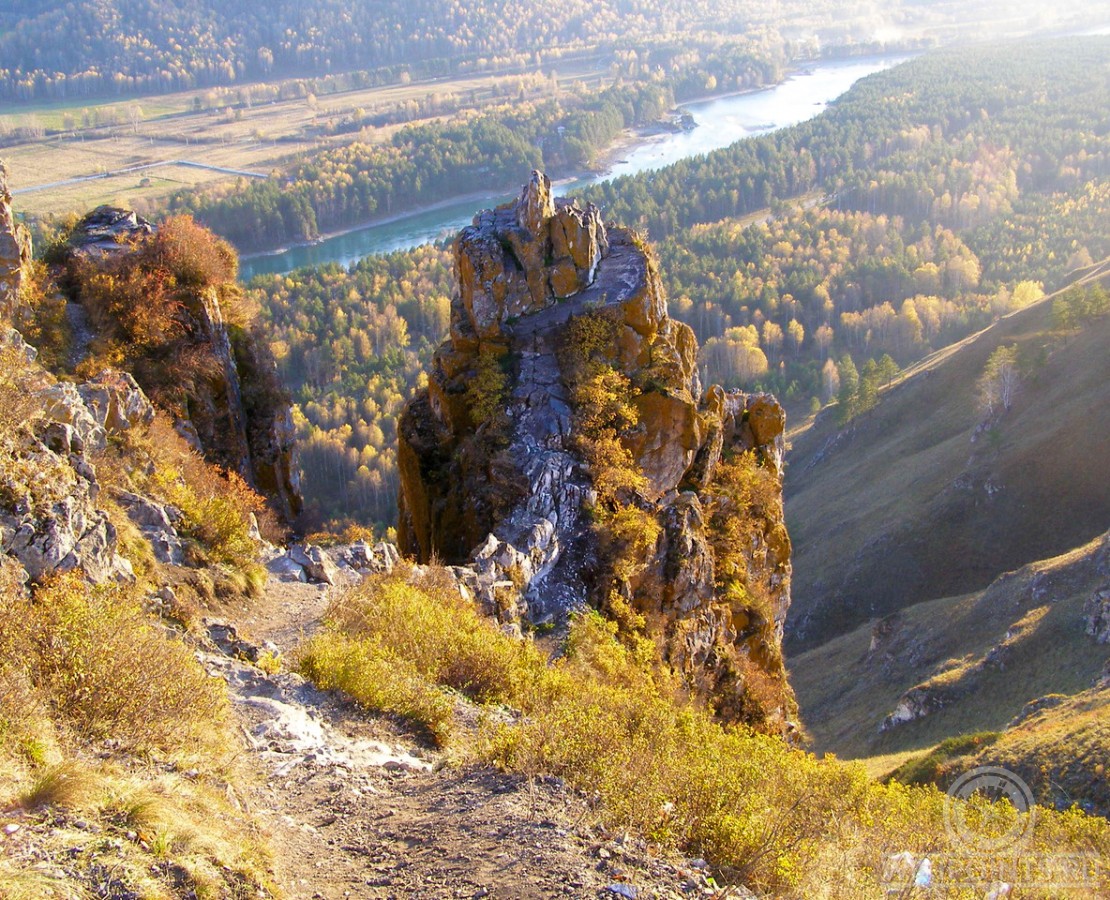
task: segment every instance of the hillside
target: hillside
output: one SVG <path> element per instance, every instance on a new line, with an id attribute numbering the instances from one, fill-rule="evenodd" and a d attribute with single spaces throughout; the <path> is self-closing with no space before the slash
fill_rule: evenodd
<path id="1" fill-rule="evenodd" d="M 1110 518 L 1110 484 L 1104 475 L 1110 452 L 1110 419 L 1098 413 L 1110 402 L 1110 318 L 1103 313 L 1063 330 L 1057 329 L 1058 302 L 1053 296 L 1008 316 L 987 329 L 925 359 L 880 394 L 878 406 L 841 428 L 834 408 L 821 413 L 811 426 L 792 436 L 787 484 L 787 517 L 796 538 L 795 598 L 786 631 L 796 653 L 915 603 L 980 590 L 1005 571 L 1068 551 L 1101 534 Z M 994 350 L 1016 346 L 1022 382 L 1010 409 L 988 420 L 979 403 L 977 384 Z"/>
<path id="2" fill-rule="evenodd" d="M 565 54 L 631 46 L 698 31 L 732 34 L 787 27 L 787 40 L 878 45 L 875 24 L 853 6 L 832 0 L 800 0 L 770 7 L 738 0 L 713 5 L 700 0 L 585 3 L 567 0 L 555 6 L 494 0 L 467 6 L 419 2 L 341 3 L 331 0 L 274 3 L 263 8 L 212 0 L 173 5 L 147 0 L 73 3 L 0 3 L 0 95 L 6 99 L 35 100 L 82 96 L 154 93 L 172 89 L 244 83 L 278 73 L 311 77 L 358 70 L 394 81 L 403 70 L 438 75 L 464 67 L 513 66 L 530 63 L 537 52 L 556 59 Z M 1001 14 L 990 2 L 891 5 L 879 21 L 889 35 L 949 37 L 968 25 L 1006 34 L 1030 29 L 1082 28 L 1106 9 L 1103 1 L 1059 4 L 1050 15 L 1027 0 Z"/>
<path id="3" fill-rule="evenodd" d="M 1110 751 L 1110 732 L 1106 727 L 1106 678 L 1110 661 L 1104 610 L 1110 577 L 1110 534 L 1103 534 L 1089 543 L 1052 559 L 1037 561 L 997 578 L 986 590 L 915 604 L 790 659 L 791 675 L 815 749 L 849 757 L 878 757 L 873 768 L 886 771 L 912 751 L 924 752 L 949 739 L 978 734 L 959 743 L 956 752 L 946 750 L 928 775 L 944 786 L 951 774 L 969 769 L 968 750 L 991 762 L 1015 767 L 1047 803 L 1089 801 L 1106 810 L 1105 782 L 1098 777 L 1097 766 Z M 921 778 L 921 764 L 906 763 L 898 777 Z"/>

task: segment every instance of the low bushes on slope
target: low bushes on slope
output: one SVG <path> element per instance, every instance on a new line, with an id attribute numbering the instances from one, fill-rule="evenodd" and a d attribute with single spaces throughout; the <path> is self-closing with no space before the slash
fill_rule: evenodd
<path id="1" fill-rule="evenodd" d="M 684 698 L 648 640 L 620 643 L 613 624 L 590 612 L 575 619 L 558 660 L 549 663 L 532 643 L 511 638 L 484 620 L 435 571 L 408 584 L 399 576 L 369 580 L 332 605 L 328 628 L 312 639 L 303 651 L 302 670 L 321 684 L 346 690 L 368 707 L 414 717 L 442 741 L 461 741 L 458 727 L 453 730 L 451 688 L 477 701 L 507 705 L 513 711 L 491 716 L 472 750 L 482 759 L 522 773 L 558 775 L 596 800 L 599 816 L 609 823 L 708 857 L 726 877 L 791 897 L 878 897 L 884 893 L 883 864 L 901 850 L 919 855 L 943 851 L 946 842 L 943 824 L 944 795 L 935 788 L 872 784 L 860 767 L 816 757 L 744 728 L 722 726 Z M 1102 859 L 1110 850 L 1110 829 L 1103 820 L 1045 811 L 1038 816 L 1032 850 L 1090 852 Z M 1005 831 L 1016 814 L 1012 807 L 972 804 L 966 814 Z"/>
<path id="2" fill-rule="evenodd" d="M 143 613 L 130 586 L 91 587 L 74 573 L 56 578 L 29 595 L 23 590 L 13 564 L 0 565 L 0 806 L 6 817 L 23 810 L 0 858 L 0 895 L 18 900 L 76 896 L 75 889 L 109 890 L 111 896 L 259 897 L 268 884 L 268 859 L 263 842 L 232 799 L 234 774 L 227 701 L 222 683 L 209 677 L 184 644 L 168 636 Z"/>

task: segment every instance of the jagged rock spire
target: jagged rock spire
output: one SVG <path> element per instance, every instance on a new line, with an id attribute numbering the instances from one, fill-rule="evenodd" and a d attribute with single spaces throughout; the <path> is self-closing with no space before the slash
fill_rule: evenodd
<path id="1" fill-rule="evenodd" d="M 586 604 L 606 605 L 614 588 L 661 629 L 659 638 L 670 661 L 695 684 L 708 685 L 715 705 L 727 718 L 784 722 L 794 708 L 781 657 L 781 628 L 789 602 L 790 544 L 782 519 L 781 486 L 784 415 L 774 397 L 712 389 L 703 397 L 697 372 L 697 340 L 689 327 L 670 318 L 654 259 L 641 240 L 625 229 L 603 225 L 598 209 L 552 198 L 547 177 L 536 171 L 515 202 L 479 213 L 456 241 L 457 293 L 453 299 L 450 337 L 436 352 L 427 387 L 409 402 L 399 423 L 400 549 L 424 563 L 434 556 L 450 564 L 464 591 L 506 624 L 559 620 Z M 638 573 L 615 586 L 592 522 L 596 493 L 589 467 L 580 452 L 571 386 L 563 365 L 570 322 L 584 316 L 602 316 L 613 340 L 601 351 L 606 364 L 626 379 L 637 425 L 621 434 L 621 442 L 644 481 L 633 503 L 658 527 L 659 539 L 629 567 Z M 759 510 L 737 508 L 717 472 L 745 451 L 752 451 L 768 489 Z M 712 530 L 732 510 L 747 518 L 742 563 L 718 560 Z M 475 416 L 475 384 L 505 382 L 497 424 Z M 717 566 L 745 569 L 745 584 L 723 596 Z M 753 700 L 746 668 L 760 685 L 779 685 Z"/>

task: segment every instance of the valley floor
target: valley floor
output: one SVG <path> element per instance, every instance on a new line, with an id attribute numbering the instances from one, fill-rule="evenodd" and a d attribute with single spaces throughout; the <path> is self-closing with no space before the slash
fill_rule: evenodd
<path id="1" fill-rule="evenodd" d="M 530 780 L 479 767 L 451 763 L 446 755 L 424 747 L 396 723 L 367 715 L 341 697 L 319 691 L 292 673 L 271 675 L 226 653 L 205 653 L 205 666 L 227 680 L 241 726 L 244 747 L 255 759 L 259 777 L 247 804 L 271 836 L 278 882 L 288 898 L 478 898 L 673 898 L 712 893 L 696 861 L 667 860 L 652 855 L 642 843 L 598 829 L 592 820 L 588 799 L 564 787 L 558 779 Z M 217 644 L 234 653 L 245 635 L 258 644 L 270 642 L 289 657 L 302 637 L 313 632 L 327 608 L 328 592 L 321 586 L 270 580 L 263 600 L 235 627 L 209 620 L 208 629 Z"/>

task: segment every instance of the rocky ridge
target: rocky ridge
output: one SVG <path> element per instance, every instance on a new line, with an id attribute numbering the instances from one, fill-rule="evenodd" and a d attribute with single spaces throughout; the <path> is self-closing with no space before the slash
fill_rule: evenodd
<path id="1" fill-rule="evenodd" d="M 31 244 L 30 237 L 23 225 L 15 220 L 11 204 L 11 194 L 7 185 L 6 172 L 2 162 L 0 162 L 0 317 L 8 318 L 19 301 L 20 291 L 27 267 L 31 258 Z"/>
<path id="2" fill-rule="evenodd" d="M 281 513 L 290 521 L 301 511 L 299 474 L 293 462 L 294 430 L 289 403 L 275 402 L 266 382 L 275 380 L 273 361 L 259 342 L 248 335 L 236 340 L 226 324 L 217 288 L 210 286 L 179 292 L 180 318 L 185 322 L 188 344 L 210 355 L 213 363 L 202 385 L 172 400 L 179 432 L 210 460 L 237 472 L 274 502 Z M 71 268 L 75 261 L 92 267 L 135 250 L 138 243 L 157 235 L 157 227 L 130 210 L 101 206 L 84 217 L 70 236 L 67 247 Z"/>
<path id="3" fill-rule="evenodd" d="M 182 514 L 147 497 L 116 489 L 105 498 L 96 467 L 111 438 L 152 424 L 156 408 L 131 373 L 107 367 L 82 381 L 56 380 L 38 361 L 38 354 L 6 320 L 17 319 L 27 309 L 21 296 L 31 254 L 30 238 L 13 217 L 3 172 L 0 166 L 0 341 L 4 362 L 0 386 L 4 394 L 0 448 L 5 461 L 0 486 L 0 552 L 15 557 L 30 580 L 39 581 L 53 573 L 79 569 L 92 582 L 135 579 L 131 563 L 119 551 L 119 534 L 104 505 L 107 498 L 124 511 L 159 562 L 179 566 L 185 562 L 184 544 L 176 529 Z M 292 459 L 293 429 L 288 405 L 247 402 L 241 372 L 257 379 L 268 362 L 249 339 L 232 343 L 215 291 L 203 291 L 182 313 L 190 318 L 194 343 L 211 349 L 219 364 L 208 380 L 209 391 L 189 405 L 191 415 L 178 426 L 193 437 L 196 447 L 242 475 L 272 497 L 287 516 L 295 515 L 301 503 Z M 136 242 L 157 233 L 155 227 L 131 212 L 101 207 L 88 216 L 74 232 L 69 251 L 73 257 L 94 260 L 131 253 Z"/>
<path id="4" fill-rule="evenodd" d="M 451 336 L 436 352 L 427 388 L 412 399 L 400 420 L 400 549 L 423 563 L 436 557 L 451 565 L 462 589 L 510 628 L 557 623 L 585 605 L 605 606 L 613 590 L 652 623 L 672 664 L 708 693 L 725 718 L 757 719 L 782 729 L 794 709 L 781 658 L 782 625 L 790 599 L 790 544 L 782 518 L 781 494 L 784 412 L 772 396 L 701 388 L 697 366 L 697 342 L 690 328 L 671 319 L 651 252 L 632 231 L 602 223 L 599 210 L 552 197 L 549 179 L 536 172 L 516 202 L 480 213 L 457 241 L 455 255 L 458 289 L 452 300 Z M 597 490 L 579 447 L 571 385 L 564 364 L 570 323 L 585 317 L 602 318 L 614 338 L 603 354 L 613 370 L 629 378 L 637 423 L 620 437 L 645 482 L 633 502 L 659 525 L 659 538 L 635 561 L 633 577 L 612 579 L 593 524 Z M 732 508 L 718 479 L 722 464 L 745 456 L 774 484 L 768 502 Z M 724 571 L 711 531 L 720 520 L 738 516 L 747 521 L 740 572 Z M 477 388 L 489 374 L 492 359 L 498 363 L 505 419 L 483 422 L 476 412 Z M 726 598 L 721 585 L 730 578 L 739 584 Z"/>

